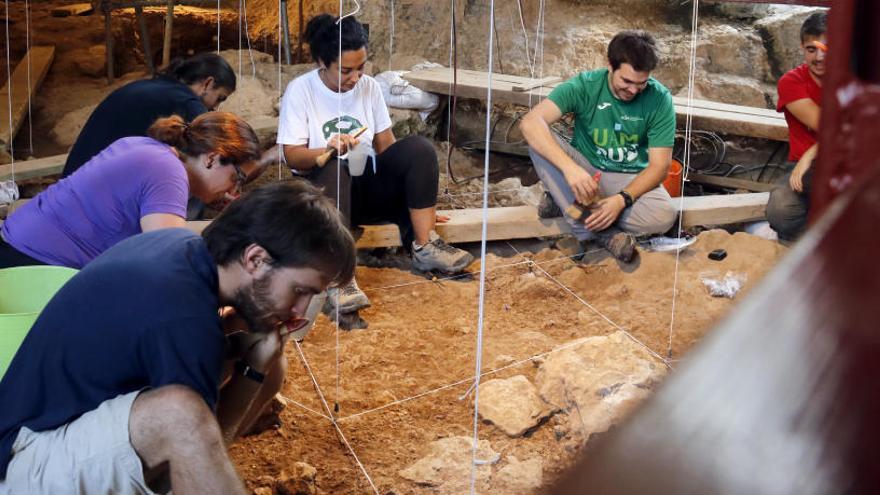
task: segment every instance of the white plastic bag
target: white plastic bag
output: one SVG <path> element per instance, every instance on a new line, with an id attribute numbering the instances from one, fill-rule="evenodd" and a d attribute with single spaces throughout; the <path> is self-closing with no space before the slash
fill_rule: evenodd
<path id="1" fill-rule="evenodd" d="M 422 90 L 412 85 L 400 76 L 408 71 L 386 71 L 375 76 L 376 81 L 380 84 L 386 104 L 392 107 L 418 110 L 423 120 L 427 117 L 428 114 L 439 106 L 439 96 Z"/>
<path id="2" fill-rule="evenodd" d="M 11 205 L 15 201 L 19 199 L 19 191 L 15 182 L 11 180 L 0 181 L 0 206 L 5 205 Z"/>
<path id="3" fill-rule="evenodd" d="M 714 297 L 722 297 L 733 298 L 739 292 L 746 280 L 746 275 L 728 271 L 721 278 L 717 272 L 704 272 L 699 275 L 701 281 L 707 289 L 710 295 Z"/>

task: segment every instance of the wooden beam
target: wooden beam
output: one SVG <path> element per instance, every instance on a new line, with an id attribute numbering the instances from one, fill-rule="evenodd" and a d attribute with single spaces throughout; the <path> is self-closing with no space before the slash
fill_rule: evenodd
<path id="1" fill-rule="evenodd" d="M 686 98 L 673 97 L 679 124 L 683 125 L 686 115 L 692 114 L 693 127 L 725 133 L 783 141 L 788 141 L 788 130 L 783 116 L 770 109 L 741 106 L 703 100 L 692 100 L 689 107 Z M 558 83 L 549 83 L 530 92 L 515 91 L 515 87 L 524 87 L 535 82 L 530 78 L 500 74 L 492 74 L 492 97 L 494 102 L 506 102 L 527 106 L 546 97 Z M 426 91 L 442 94 L 451 93 L 452 69 L 439 67 L 408 72 L 402 76 L 415 86 Z M 456 94 L 460 97 L 482 99 L 486 98 L 488 84 L 487 73 L 479 71 L 458 70 Z"/>
<path id="2" fill-rule="evenodd" d="M 0 149 L 9 149 L 10 144 L 20 128 L 27 114 L 29 98 L 33 97 L 42 83 L 54 58 L 55 50 L 54 46 L 37 46 L 31 48 L 14 70 L 8 84 L 0 90 L 0 117 Z M 8 117 L 10 113 L 9 103 L 10 99 L 10 92 L 12 104 L 11 113 L 12 118 L 11 127 Z"/>
<path id="3" fill-rule="evenodd" d="M 722 225 L 761 220 L 765 218 L 766 207 L 769 197 L 769 192 L 753 193 L 676 198 L 672 201 L 682 214 L 682 227 L 688 227 L 702 225 Z"/>
<path id="4" fill-rule="evenodd" d="M 15 176 L 17 180 L 35 178 L 61 173 L 67 158 L 67 154 L 63 154 L 31 160 L 15 162 Z M 258 117 L 251 120 L 249 123 L 252 127 L 261 141 L 274 140 L 277 131 L 278 117 Z M 11 178 L 12 174 L 12 164 L 0 165 L 0 180 L 5 180 Z"/>
<path id="5" fill-rule="evenodd" d="M 769 192 L 775 185 L 768 183 L 720 176 L 700 174 L 699 173 L 689 172 L 687 176 L 687 181 L 702 184 L 734 189 L 748 190 L 755 192 Z"/>
<path id="6" fill-rule="evenodd" d="M 14 162 L 15 179 L 19 180 L 42 177 L 49 175 L 60 174 L 64 167 L 67 158 L 67 154 L 62 154 L 38 159 L 22 161 L 18 161 Z M 0 180 L 12 179 L 13 164 L 7 164 L 5 165 L 0 165 Z"/>
<path id="7" fill-rule="evenodd" d="M 55 17 L 62 17 L 83 15 L 87 15 L 93 13 L 93 7 L 91 3 L 79 3 L 53 8 L 51 11 L 51 15 Z"/>
<path id="8" fill-rule="evenodd" d="M 769 193 L 741 194 L 694 197 L 684 197 L 682 227 L 691 227 L 699 225 L 722 225 L 763 219 Z M 487 240 L 522 239 L 566 234 L 570 232 L 570 228 L 563 218 L 539 219 L 535 206 L 491 207 L 488 214 Z M 478 208 L 454 210 L 442 210 L 437 213 L 451 217 L 448 223 L 435 225 L 438 234 L 450 243 L 476 242 L 481 240 L 482 220 L 482 210 Z M 357 242 L 358 249 L 401 246 L 401 241 L 398 228 L 393 224 L 360 226 L 364 230 Z M 187 221 L 187 228 L 200 234 L 209 221 Z M 673 203 L 677 210 L 681 201 L 674 197 Z"/>
<path id="9" fill-rule="evenodd" d="M 532 79 L 530 83 L 514 84 L 512 88 L 514 92 L 515 91 L 520 92 L 528 91 L 544 86 L 546 86 L 552 83 L 557 83 L 561 81 L 561 78 L 557 76 L 551 76 L 540 79 Z"/>

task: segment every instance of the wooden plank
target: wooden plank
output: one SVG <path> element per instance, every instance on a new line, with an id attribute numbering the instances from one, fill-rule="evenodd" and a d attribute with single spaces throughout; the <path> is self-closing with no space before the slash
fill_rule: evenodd
<path id="1" fill-rule="evenodd" d="M 734 189 L 741 189 L 756 192 L 769 192 L 775 185 L 768 183 L 720 176 L 700 174 L 699 173 L 689 172 L 687 175 L 687 181 L 701 184 L 710 185 Z"/>
<path id="2" fill-rule="evenodd" d="M 702 100 L 692 100 L 689 108 L 686 98 L 674 97 L 675 107 L 679 125 L 683 125 L 688 114 L 693 114 L 692 120 L 694 128 L 705 129 L 725 133 L 783 141 L 788 141 L 788 132 L 784 117 L 770 109 L 740 106 Z M 492 74 L 492 97 L 494 102 L 506 102 L 527 106 L 546 97 L 557 83 L 553 83 L 537 88 L 531 92 L 514 91 L 514 86 L 529 84 L 533 79 L 515 76 Z M 426 91 L 442 94 L 451 93 L 452 70 L 448 68 L 430 68 L 406 73 L 402 76 L 415 86 Z M 457 76 L 457 88 L 456 93 L 459 97 L 485 99 L 488 85 L 487 74 L 479 71 L 459 70 Z"/>
<path id="3" fill-rule="evenodd" d="M 0 120 L 0 148 L 8 150 L 10 142 L 14 138 L 21 126 L 27 113 L 29 95 L 34 95 L 44 79 L 54 58 L 55 50 L 54 46 L 33 46 L 16 67 L 7 85 L 0 89 L 0 115 L 4 116 Z M 12 106 L 12 124 L 11 129 L 8 117 L 10 113 L 9 103 L 11 94 Z M 30 58 L 30 72 L 28 68 L 28 54 Z"/>
<path id="4" fill-rule="evenodd" d="M 551 76 L 540 79 L 533 79 L 532 82 L 521 84 L 517 83 L 513 85 L 512 89 L 515 91 L 520 92 L 532 90 L 544 86 L 546 86 L 552 83 L 557 83 L 561 81 L 561 78 L 557 76 Z"/>
<path id="5" fill-rule="evenodd" d="M 53 8 L 51 11 L 51 15 L 55 17 L 62 17 L 82 15 L 87 15 L 93 13 L 93 7 L 91 3 L 79 3 Z"/>
<path id="6" fill-rule="evenodd" d="M 38 159 L 22 161 L 18 161 L 14 162 L 15 180 L 20 180 L 41 177 L 61 173 L 67 158 L 67 154 L 63 154 Z M 7 164 L 5 165 L 0 165 L 0 180 L 6 180 L 12 177 L 13 164 Z"/>
<path id="7" fill-rule="evenodd" d="M 760 220 L 765 218 L 766 207 L 769 197 L 768 192 L 692 197 L 684 197 L 682 202 L 677 197 L 673 202 L 678 209 L 681 203 L 680 210 L 682 214 L 682 226 L 687 227 L 702 225 L 722 225 Z"/>
<path id="8" fill-rule="evenodd" d="M 15 176 L 16 180 L 20 180 L 41 177 L 61 173 L 67 158 L 67 154 L 62 154 L 33 160 L 21 161 L 15 161 Z M 248 122 L 262 141 L 270 140 L 274 141 L 277 130 L 278 121 L 278 117 L 257 117 Z M 12 174 L 12 164 L 0 165 L 0 180 L 5 180 L 11 178 Z"/>

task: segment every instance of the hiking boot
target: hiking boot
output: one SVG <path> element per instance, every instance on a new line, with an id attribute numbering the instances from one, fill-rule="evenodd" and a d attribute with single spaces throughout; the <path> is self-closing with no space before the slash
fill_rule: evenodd
<path id="1" fill-rule="evenodd" d="M 561 217 L 562 215 L 562 211 L 548 192 L 544 191 L 537 208 L 539 218 L 543 219 Z"/>
<path id="2" fill-rule="evenodd" d="M 632 261 L 636 253 L 636 242 L 632 236 L 616 227 L 612 226 L 596 234 L 596 242 L 608 251 L 616 259 L 624 263 L 628 263 Z"/>
<path id="3" fill-rule="evenodd" d="M 438 271 L 448 273 L 459 273 L 475 259 L 471 254 L 465 251 L 449 245 L 435 232 L 431 231 L 428 243 L 421 246 L 413 243 L 412 265 L 416 269 L 422 271 Z"/>
<path id="4" fill-rule="evenodd" d="M 323 309 L 324 314 L 334 314 L 338 311 L 340 313 L 349 313 L 371 306 L 370 302 L 366 294 L 359 288 L 354 277 L 348 284 L 340 288 L 330 288 Z"/>

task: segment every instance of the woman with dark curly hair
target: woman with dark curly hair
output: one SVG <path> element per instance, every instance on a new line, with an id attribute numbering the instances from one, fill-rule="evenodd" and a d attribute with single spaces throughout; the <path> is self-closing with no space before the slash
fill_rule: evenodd
<path id="1" fill-rule="evenodd" d="M 421 271 L 461 272 L 473 259 L 473 255 L 448 245 L 434 232 L 439 171 L 436 153 L 431 143 L 422 136 L 411 136 L 397 141 L 391 129 L 392 124 L 379 84 L 363 72 L 367 58 L 367 32 L 353 16 L 342 19 L 323 13 L 309 21 L 304 35 L 318 68 L 293 80 L 286 89 L 281 105 L 277 143 L 283 146 L 285 159 L 293 172 L 324 188 L 325 194 L 337 203 L 350 225 L 392 222 L 399 226 L 405 246 L 412 248 L 413 267 Z M 367 297 L 353 281 L 339 293 L 338 310 L 345 313 L 370 305 Z M 322 166 L 316 165 L 316 158 L 331 148 L 337 150 L 340 158 Z M 366 157 L 366 167 L 355 167 L 356 157 Z M 338 300 L 331 294 L 330 301 Z"/>

